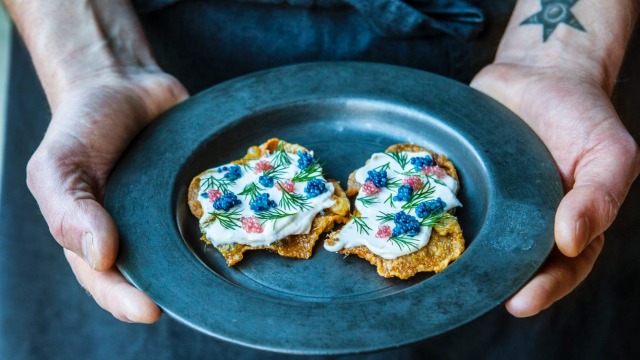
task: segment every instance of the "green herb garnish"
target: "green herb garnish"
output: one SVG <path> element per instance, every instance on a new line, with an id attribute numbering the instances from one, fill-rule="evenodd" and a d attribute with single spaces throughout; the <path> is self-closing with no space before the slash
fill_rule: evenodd
<path id="1" fill-rule="evenodd" d="M 235 209 L 230 212 L 220 212 L 216 211 L 209 213 L 210 218 L 205 221 L 203 225 L 207 225 L 217 220 L 221 226 L 227 229 L 232 230 L 236 229 L 240 227 L 239 223 L 241 219 L 241 209 Z"/>
<path id="2" fill-rule="evenodd" d="M 291 216 L 296 215 L 296 213 L 289 213 L 277 208 L 273 208 L 266 211 L 261 212 L 256 214 L 256 218 L 262 221 L 262 225 L 268 221 L 274 221 L 273 225 L 275 228 L 275 223 L 280 219 Z"/>
<path id="3" fill-rule="evenodd" d="M 432 214 L 420 220 L 420 226 L 435 227 L 442 225 L 442 223 L 448 220 L 452 220 L 456 218 L 455 217 L 449 213 L 445 211 L 443 211 L 438 213 Z"/>
<path id="4" fill-rule="evenodd" d="M 249 164 L 249 160 L 242 160 L 241 166 L 244 168 L 245 172 L 249 172 L 253 171 L 254 167 Z"/>
<path id="5" fill-rule="evenodd" d="M 401 186 L 402 186 L 401 180 L 397 178 L 388 178 L 387 181 L 386 187 L 390 190 L 397 189 Z"/>
<path id="6" fill-rule="evenodd" d="M 426 177 L 430 179 L 432 181 L 440 185 L 445 186 L 447 185 L 439 179 L 438 180 L 437 176 L 431 175 L 426 175 Z"/>
<path id="7" fill-rule="evenodd" d="M 420 175 L 420 172 L 415 170 L 416 169 L 412 168 L 410 170 L 399 172 L 394 170 L 395 173 L 400 175 L 407 176 Z"/>
<path id="8" fill-rule="evenodd" d="M 413 250 L 418 250 L 418 246 L 415 244 L 419 241 L 417 239 L 408 237 L 401 236 L 397 236 L 393 237 L 393 236 L 387 240 L 392 242 L 400 248 L 401 251 L 405 246 L 408 250 L 415 249 Z"/>
<path id="9" fill-rule="evenodd" d="M 417 190 L 413 192 L 409 200 L 404 204 L 403 204 L 401 208 L 409 211 L 416 207 L 420 203 L 425 201 L 432 196 L 435 191 L 435 187 L 431 183 L 427 177 L 427 181 Z"/>
<path id="10" fill-rule="evenodd" d="M 263 172 L 263 176 L 272 177 L 277 180 L 280 181 L 286 172 L 286 168 L 285 166 L 277 165 L 279 166 L 275 166 L 271 169 Z"/>
<path id="11" fill-rule="evenodd" d="M 318 177 L 323 175 L 322 165 L 315 161 L 310 165 L 306 168 L 297 173 L 291 180 L 293 182 L 307 182 Z"/>
<path id="12" fill-rule="evenodd" d="M 274 153 L 274 157 L 272 163 L 275 167 L 280 167 L 289 166 L 291 163 L 291 158 L 289 154 L 285 151 L 283 142 L 279 142 L 277 147 Z"/>
<path id="13" fill-rule="evenodd" d="M 389 169 L 390 167 L 390 162 L 388 162 L 384 164 L 377 167 L 372 170 L 376 171 L 385 171 Z"/>
<path id="14" fill-rule="evenodd" d="M 219 190 L 223 193 L 227 193 L 229 187 L 230 186 L 236 183 L 235 182 L 223 177 L 224 178 L 216 178 L 216 177 L 212 175 L 210 176 L 204 180 L 204 191 L 209 190 L 207 189 L 214 188 Z"/>
<path id="15" fill-rule="evenodd" d="M 369 235 L 369 231 L 372 231 L 372 228 L 368 226 L 364 220 L 362 220 L 367 218 L 365 217 L 352 216 L 352 218 L 357 229 L 357 230 L 361 235 L 364 230 L 365 234 Z"/>
<path id="16" fill-rule="evenodd" d="M 256 184 L 257 183 L 252 182 L 248 184 L 243 188 L 243 190 L 237 195 L 244 195 L 245 197 L 249 196 L 250 200 L 254 201 L 256 197 L 260 194 L 261 191 L 265 190 Z"/>
<path id="17" fill-rule="evenodd" d="M 306 210 L 311 209 L 308 199 L 304 195 L 296 193 L 290 193 L 285 190 L 284 185 L 278 182 L 278 187 L 279 185 L 282 192 L 282 197 L 279 202 L 279 206 L 287 210 L 299 209 L 300 210 Z"/>
<path id="18" fill-rule="evenodd" d="M 394 160 L 399 164 L 401 168 L 403 171 L 406 165 L 407 165 L 409 161 L 408 156 L 406 152 L 386 152 L 382 153 L 390 157 Z"/>
<path id="19" fill-rule="evenodd" d="M 382 212 L 378 212 L 381 214 L 379 215 L 377 215 L 376 219 L 382 224 L 383 224 L 387 222 L 393 221 L 395 217 L 395 214 Z"/>
<path id="20" fill-rule="evenodd" d="M 389 196 L 385 199 L 384 203 L 388 203 L 390 207 L 396 208 L 395 207 L 393 199 L 394 194 L 389 194 Z"/>
<path id="21" fill-rule="evenodd" d="M 361 202 L 363 206 L 368 208 L 371 205 L 379 203 L 377 196 L 374 195 L 368 196 L 358 198 L 355 200 Z"/>

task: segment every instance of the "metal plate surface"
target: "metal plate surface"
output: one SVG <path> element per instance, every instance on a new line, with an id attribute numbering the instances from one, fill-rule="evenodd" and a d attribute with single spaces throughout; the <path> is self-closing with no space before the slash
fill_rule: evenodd
<path id="1" fill-rule="evenodd" d="M 519 289 L 537 270 L 553 247 L 553 218 L 562 194 L 560 179 L 549 153 L 533 132 L 514 114 L 490 98 L 462 84 L 424 72 L 394 66 L 365 63 L 311 63 L 279 68 L 242 77 L 219 85 L 197 95 L 164 114 L 134 141 L 111 176 L 105 203 L 120 229 L 121 245 L 117 264 L 123 274 L 177 320 L 215 337 L 261 349 L 299 354 L 347 354 L 374 351 L 410 344 L 444 332 L 472 320 L 494 308 Z M 457 212 L 468 246 L 464 254 L 439 275 L 420 274 L 406 281 L 381 278 L 367 261 L 324 251 L 320 240 L 310 260 L 289 259 L 264 251 L 248 252 L 241 263 L 229 268 L 217 251 L 201 242 L 196 218 L 187 210 L 186 191 L 191 179 L 203 170 L 242 157 L 248 147 L 273 137 L 300 144 L 315 151 L 316 157 L 326 162 L 327 175 L 346 184 L 348 173 L 363 165 L 370 155 L 396 143 L 414 143 L 448 155 L 458 169 L 461 182 L 460 199 L 464 206 Z"/>

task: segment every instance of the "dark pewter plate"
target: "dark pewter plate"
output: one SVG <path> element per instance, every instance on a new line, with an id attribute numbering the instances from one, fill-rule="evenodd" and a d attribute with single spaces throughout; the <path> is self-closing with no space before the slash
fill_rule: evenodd
<path id="1" fill-rule="evenodd" d="M 194 328 L 218 338 L 256 348 L 289 353 L 312 354 L 342 354 L 367 352 L 410 344 L 450 330 L 476 318 L 494 308 L 518 290 L 537 270 L 553 247 L 553 218 L 562 193 L 559 176 L 549 153 L 539 139 L 518 117 L 490 98 L 462 84 L 424 72 L 387 65 L 356 63 L 312 63 L 274 69 L 245 76 L 210 88 L 169 111 L 138 137 L 118 164 L 110 180 L 105 203 L 120 229 L 121 246 L 117 265 L 128 280 L 150 296 L 169 315 Z M 249 146 L 261 143 L 273 136 L 311 148 L 325 164 L 327 175 L 345 184 L 349 173 L 363 164 L 370 155 L 396 143 L 415 143 L 448 155 L 460 171 L 462 208 L 458 214 L 469 249 L 440 275 L 420 274 L 406 281 L 381 278 L 367 261 L 324 251 L 320 240 L 310 260 L 289 259 L 264 251 L 249 252 L 240 264 L 229 268 L 217 251 L 201 242 L 197 221 L 189 212 L 185 193 L 192 178 L 203 170 L 242 157 Z"/>

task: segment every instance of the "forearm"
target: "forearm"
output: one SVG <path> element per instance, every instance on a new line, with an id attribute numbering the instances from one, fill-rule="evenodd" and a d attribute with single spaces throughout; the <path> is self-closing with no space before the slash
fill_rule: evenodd
<path id="1" fill-rule="evenodd" d="M 602 85 L 606 91 L 611 92 L 624 55 L 625 49 L 637 19 L 639 2 L 635 0 L 552 0 L 548 1 L 534 0 L 519 0 L 501 43 L 496 58 L 495 63 L 526 65 L 531 66 L 555 68 L 562 71 L 570 68 L 591 77 Z"/>
<path id="2" fill-rule="evenodd" d="M 128 0 L 49 0 L 45 1 L 25 0 L 4 0 L 8 10 L 24 40 L 29 51 L 52 108 L 55 108 L 63 91 L 79 81 L 93 77 L 105 72 L 114 72 L 124 74 L 130 71 L 156 70 L 157 66 L 152 56 L 145 37 L 134 12 Z"/>

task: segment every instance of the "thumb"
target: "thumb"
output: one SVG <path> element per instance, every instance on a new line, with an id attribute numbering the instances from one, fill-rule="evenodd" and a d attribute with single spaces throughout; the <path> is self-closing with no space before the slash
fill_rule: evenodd
<path id="1" fill-rule="evenodd" d="M 100 271 L 106 270 L 112 267 L 116 259 L 118 251 L 118 233 L 114 221 L 104 208 L 94 199 L 67 199 L 68 204 L 61 215 L 53 214 L 51 224 L 57 224 L 59 231 L 52 231 L 53 235 L 64 248 L 68 249 L 81 256 L 93 268 Z M 45 218 L 50 221 L 45 213 Z"/>
<path id="2" fill-rule="evenodd" d="M 564 255 L 574 257 L 580 254 L 592 240 L 604 232 L 612 223 L 631 185 L 637 176 L 640 169 L 640 158 L 638 148 L 634 140 L 630 136 L 620 141 L 615 140 L 594 148 L 577 163 L 575 174 L 575 182 L 572 189 L 566 194 L 559 206 L 555 220 L 555 237 L 557 246 Z"/>
<path id="3" fill-rule="evenodd" d="M 76 169 L 70 171 L 63 165 L 57 170 L 55 163 L 36 154 L 30 161 L 27 170 L 27 183 L 36 200 L 53 236 L 60 245 L 82 257 L 93 268 L 100 271 L 111 268 L 114 264 L 118 248 L 118 234 L 116 226 L 113 220 L 104 208 L 99 204 L 86 179 L 88 178 L 82 170 Z"/>

